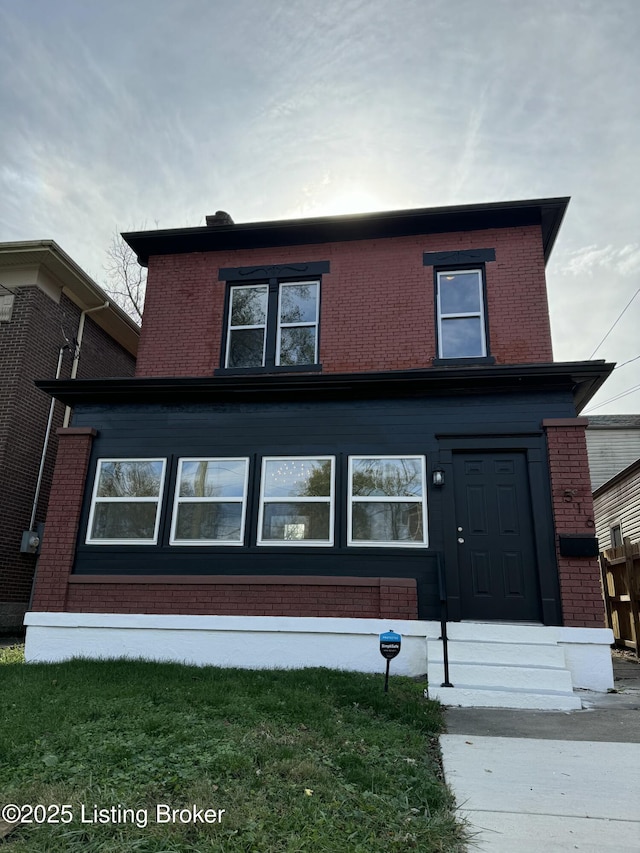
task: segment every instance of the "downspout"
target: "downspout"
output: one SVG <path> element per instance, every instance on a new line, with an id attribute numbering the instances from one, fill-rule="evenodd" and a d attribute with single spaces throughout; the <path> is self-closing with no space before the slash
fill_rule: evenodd
<path id="1" fill-rule="evenodd" d="M 76 338 L 70 379 L 75 379 L 77 375 L 78 366 L 84 331 L 85 323 L 85 318 L 87 314 L 108 308 L 111 303 L 107 300 L 101 305 L 88 309 L 82 311 L 80 316 Z M 69 423 L 71 414 L 71 407 L 66 405 L 63 423 L 63 427 L 67 427 Z"/>
<path id="2" fill-rule="evenodd" d="M 43 476 L 56 399 L 52 397 L 43 445 L 31 516 L 29 528 L 23 535 L 22 553 L 29 553 L 38 554 L 41 543 L 42 530 L 34 531 L 35 520 Z M 87 314 L 109 307 L 110 303 L 107 299 L 104 304 L 82 311 L 80 316 L 71 373 L 71 378 L 76 378 L 85 323 L 85 318 Z M 60 348 L 55 378 L 59 380 L 61 370 L 64 351 L 70 348 L 68 343 Z M 29 602 L 27 610 L 31 609 L 35 589 L 37 570 L 36 563 Z M 65 410 L 63 425 L 68 426 L 71 410 L 68 405 Z"/>
<path id="3" fill-rule="evenodd" d="M 29 527 L 29 532 L 33 532 L 44 469 L 48 444 L 50 435 L 55 405 L 55 398 L 52 397 L 49 411 L 39 469 L 35 491 Z M 60 347 L 56 372 L 55 379 L 59 379 L 61 370 L 64 351 L 69 348 L 69 343 Z"/>

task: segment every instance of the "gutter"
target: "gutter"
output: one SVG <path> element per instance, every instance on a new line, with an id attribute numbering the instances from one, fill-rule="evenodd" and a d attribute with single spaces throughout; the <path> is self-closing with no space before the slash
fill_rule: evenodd
<path id="1" fill-rule="evenodd" d="M 80 316 L 76 338 L 72 367 L 70 377 L 72 380 L 76 379 L 85 325 L 85 319 L 87 314 L 99 311 L 110 307 L 110 301 L 106 300 L 103 304 L 92 308 L 83 310 Z M 63 423 L 63 428 L 68 426 L 71 414 L 71 407 L 67 405 L 65 411 Z M 46 444 L 44 451 L 46 453 Z"/>

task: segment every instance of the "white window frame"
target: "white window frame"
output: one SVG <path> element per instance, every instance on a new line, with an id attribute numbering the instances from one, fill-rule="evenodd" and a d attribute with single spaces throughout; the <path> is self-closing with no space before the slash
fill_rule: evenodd
<path id="1" fill-rule="evenodd" d="M 348 492 L 347 515 L 347 545 L 353 547 L 369 547 L 378 548 L 382 547 L 407 548 L 428 548 L 427 503 L 426 456 L 418 454 L 398 454 L 390 455 L 368 454 L 359 454 L 348 457 Z M 398 540 L 386 541 L 375 540 L 367 541 L 353 539 L 353 507 L 355 503 L 422 503 L 422 518 L 423 540 L 419 542 Z M 361 496 L 353 495 L 353 461 L 365 460 L 396 460 L 411 459 L 420 461 L 422 482 L 422 496 Z"/>
<path id="2" fill-rule="evenodd" d="M 229 361 L 231 344 L 232 332 L 239 330 L 246 330 L 263 329 L 263 345 L 262 358 L 260 367 L 264 367 L 265 363 L 267 342 L 269 314 L 269 284 L 261 281 L 254 284 L 235 284 L 230 287 L 227 323 L 227 336 L 225 360 L 225 367 L 229 367 Z M 233 296 L 235 290 L 248 289 L 256 289 L 261 288 L 266 289 L 266 295 L 265 320 L 263 324 L 241 325 L 236 326 L 232 324 Z M 242 368 L 233 368 L 250 370 L 259 368 L 257 366 Z"/>
<path id="3" fill-rule="evenodd" d="M 249 457 L 180 457 L 178 461 L 177 473 L 172 514 L 172 518 L 169 544 L 175 546 L 199 547 L 204 546 L 244 546 L 248 487 L 249 463 Z M 176 539 L 175 534 L 179 505 L 187 503 L 191 504 L 214 503 L 242 503 L 240 534 L 239 540 L 204 539 L 200 540 L 184 539 Z M 182 468 L 185 462 L 245 462 L 243 493 L 241 497 L 183 497 L 179 496 Z"/>
<path id="4" fill-rule="evenodd" d="M 624 543 L 624 537 L 622 524 L 619 520 L 609 525 L 610 547 L 621 547 Z M 614 545 L 614 529 L 618 528 L 620 536 L 621 541 L 621 545 L 619 546 Z"/>
<path id="5" fill-rule="evenodd" d="M 473 269 L 462 269 L 440 270 L 436 273 L 437 285 L 437 311 L 438 333 L 438 356 L 443 359 L 452 358 L 475 358 L 486 357 L 487 353 L 486 342 L 486 329 L 484 295 L 484 271 L 478 267 Z M 480 310 L 473 312 L 463 312 L 447 314 L 443 313 L 441 307 L 441 278 L 444 277 L 471 273 L 477 274 L 478 279 L 479 301 Z M 444 356 L 443 349 L 442 320 L 449 320 L 464 319 L 466 318 L 479 318 L 481 330 L 481 353 L 468 356 Z"/>
<path id="6" fill-rule="evenodd" d="M 15 298 L 15 294 L 11 292 L 6 293 L 0 292 L 0 323 L 7 323 L 11 321 Z"/>
<path id="7" fill-rule="evenodd" d="M 335 487 L 336 456 L 320 454 L 319 455 L 281 456 L 267 456 L 262 458 L 259 503 L 257 538 L 257 545 L 269 547 L 332 547 L 334 543 Z M 329 540 L 296 539 L 286 540 L 267 540 L 262 538 L 265 503 L 326 503 L 329 502 Z M 330 492 L 329 497 L 269 497 L 265 498 L 264 493 L 266 466 L 268 462 L 277 461 L 327 461 L 331 461 Z"/>
<path id="8" fill-rule="evenodd" d="M 96 465 L 94 483 L 87 529 L 86 544 L 95 545 L 157 545 L 160 518 L 163 501 L 164 485 L 166 471 L 166 458 L 155 457 L 151 458 L 119 458 L 99 458 Z M 115 539 L 93 538 L 91 536 L 96 508 L 97 504 L 110 503 L 156 503 L 156 511 L 153 537 L 144 539 Z M 99 497 L 97 494 L 102 464 L 107 463 L 146 463 L 161 462 L 162 466 L 158 494 L 157 496 L 134 497 L 127 496 L 123 497 Z"/>
<path id="9" fill-rule="evenodd" d="M 314 353 L 314 360 L 311 364 L 317 363 L 318 357 L 318 336 L 319 314 L 320 290 L 320 279 L 313 279 L 306 281 L 296 281 L 278 282 L 278 289 L 277 325 L 276 334 L 276 353 L 275 362 L 277 366 L 281 366 L 280 360 L 281 344 L 281 330 L 286 328 L 313 327 L 315 330 Z M 292 286 L 307 285 L 312 285 L 316 285 L 316 306 L 315 319 L 311 321 L 284 323 L 281 320 L 282 292 L 284 288 Z"/>

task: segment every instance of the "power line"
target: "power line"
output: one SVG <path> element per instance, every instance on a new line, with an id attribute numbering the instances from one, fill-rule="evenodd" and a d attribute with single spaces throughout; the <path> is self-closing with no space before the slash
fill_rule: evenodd
<path id="1" fill-rule="evenodd" d="M 615 396 L 604 401 L 596 406 L 591 407 L 590 409 L 586 410 L 584 414 L 588 414 L 589 411 L 593 411 L 611 402 L 613 402 L 639 390 L 640 390 L 640 385 L 637 385 Z"/>
<path id="2" fill-rule="evenodd" d="M 616 366 L 613 370 L 618 369 L 627 365 L 628 364 L 640 359 L 640 355 L 637 356 L 622 363 Z"/>
<path id="3" fill-rule="evenodd" d="M 619 321 L 625 313 L 635 298 L 640 292 L 640 288 L 638 288 L 618 317 L 609 330 L 606 334 L 589 357 L 590 360 L 602 345 L 609 335 L 613 330 Z"/>

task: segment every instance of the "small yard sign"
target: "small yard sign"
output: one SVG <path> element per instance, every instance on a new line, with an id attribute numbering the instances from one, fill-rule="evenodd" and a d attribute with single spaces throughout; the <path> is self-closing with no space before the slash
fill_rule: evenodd
<path id="1" fill-rule="evenodd" d="M 401 647 L 401 635 L 393 631 L 389 631 L 384 633 L 380 634 L 380 653 L 386 660 L 386 670 L 384 691 L 388 693 L 389 666 L 391 660 L 399 654 Z"/>

